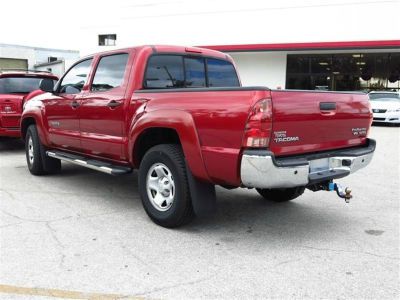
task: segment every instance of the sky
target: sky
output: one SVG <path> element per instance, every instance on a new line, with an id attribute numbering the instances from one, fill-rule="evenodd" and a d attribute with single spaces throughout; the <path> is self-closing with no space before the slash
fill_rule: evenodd
<path id="1" fill-rule="evenodd" d="M 0 20 L 0 43 L 78 50 L 85 52 L 95 51 L 97 34 L 118 32 L 122 40 L 120 46 L 127 46 L 133 44 L 174 44 L 197 45 L 322 41 L 363 40 L 400 40 L 400 0 L 304 0 L 300 1 L 288 0 L 273 1 L 251 0 L 242 1 L 228 0 L 113 0 L 86 1 L 82 0 L 13 0 L 2 2 L 2 12 Z"/>

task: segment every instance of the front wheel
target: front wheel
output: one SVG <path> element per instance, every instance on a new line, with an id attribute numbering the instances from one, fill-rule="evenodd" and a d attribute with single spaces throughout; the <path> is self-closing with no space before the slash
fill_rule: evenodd
<path id="1" fill-rule="evenodd" d="M 284 202 L 292 200 L 300 196 L 304 193 L 305 189 L 305 187 L 295 187 L 293 188 L 269 189 L 256 189 L 258 193 L 266 199 L 269 200 L 276 202 Z"/>
<path id="2" fill-rule="evenodd" d="M 165 144 L 152 147 L 145 155 L 140 165 L 139 172 L 139 191 L 144 208 L 149 217 L 156 223 L 164 227 L 171 228 L 180 226 L 190 222 L 194 218 L 194 214 L 187 177 L 185 159 L 181 147 L 174 144 Z"/>
<path id="3" fill-rule="evenodd" d="M 60 160 L 48 157 L 45 152 L 45 149 L 41 142 L 35 125 L 30 125 L 27 130 L 27 133 L 25 139 L 25 143 L 26 157 L 28 168 L 31 174 L 36 175 L 42 175 L 52 173 L 58 173 L 61 169 L 61 164 Z"/>

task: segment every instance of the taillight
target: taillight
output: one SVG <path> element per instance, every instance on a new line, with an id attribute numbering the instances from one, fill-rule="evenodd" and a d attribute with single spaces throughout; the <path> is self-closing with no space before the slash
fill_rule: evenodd
<path id="1" fill-rule="evenodd" d="M 245 133 L 243 141 L 243 146 L 246 147 L 256 148 L 263 147 L 263 148 L 268 147 L 270 140 L 271 133 L 272 129 L 272 108 L 271 99 L 262 99 L 257 102 L 251 109 L 245 129 Z"/>

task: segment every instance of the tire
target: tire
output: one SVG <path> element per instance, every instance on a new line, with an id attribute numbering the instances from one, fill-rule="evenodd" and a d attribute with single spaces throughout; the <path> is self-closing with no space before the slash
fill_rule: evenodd
<path id="1" fill-rule="evenodd" d="M 179 227 L 192 221 L 195 216 L 193 209 L 188 182 L 185 159 L 180 145 L 170 144 L 161 144 L 153 147 L 147 151 L 142 160 L 140 165 L 138 178 L 139 182 L 139 191 L 143 206 L 149 217 L 158 225 L 169 228 Z"/>
<path id="2" fill-rule="evenodd" d="M 37 130 L 36 125 L 30 125 L 27 130 L 25 141 L 25 145 L 26 157 L 28 168 L 31 174 L 36 175 L 42 175 L 59 172 L 61 169 L 61 161 L 47 156 L 46 152 L 44 147 L 40 141 Z"/>
<path id="3" fill-rule="evenodd" d="M 258 193 L 266 199 L 271 201 L 278 202 L 284 202 L 292 200 L 300 196 L 304 193 L 305 189 L 305 187 L 295 187 L 293 188 L 271 189 L 256 189 Z"/>

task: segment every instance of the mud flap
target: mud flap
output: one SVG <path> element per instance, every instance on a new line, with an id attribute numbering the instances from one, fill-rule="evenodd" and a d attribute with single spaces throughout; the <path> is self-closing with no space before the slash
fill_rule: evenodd
<path id="1" fill-rule="evenodd" d="M 193 207 L 194 211 L 197 216 L 207 216 L 213 214 L 216 210 L 216 197 L 215 186 L 209 183 L 203 182 L 193 177 L 193 176 L 186 163 L 186 168 L 191 197 Z"/>

